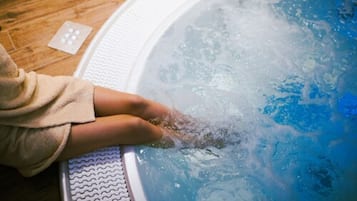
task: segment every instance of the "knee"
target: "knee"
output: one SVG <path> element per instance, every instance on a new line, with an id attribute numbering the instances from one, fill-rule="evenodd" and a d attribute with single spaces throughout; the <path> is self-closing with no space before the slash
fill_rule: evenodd
<path id="1" fill-rule="evenodd" d="M 130 106 L 131 110 L 134 114 L 139 115 L 143 114 L 146 110 L 149 104 L 147 100 L 144 98 L 140 96 L 136 95 L 132 95 L 130 99 Z"/>
<path id="2" fill-rule="evenodd" d="M 126 120 L 126 125 L 129 127 L 132 132 L 136 132 L 140 131 L 145 130 L 145 129 L 147 126 L 147 122 L 139 117 L 133 116 L 129 116 L 131 117 Z"/>
<path id="3" fill-rule="evenodd" d="M 135 133 L 139 138 L 146 139 L 143 141 L 147 141 L 147 142 L 160 140 L 162 136 L 162 132 L 160 128 L 139 117 L 132 116 L 127 122 L 128 128 L 129 128 L 131 133 Z"/>

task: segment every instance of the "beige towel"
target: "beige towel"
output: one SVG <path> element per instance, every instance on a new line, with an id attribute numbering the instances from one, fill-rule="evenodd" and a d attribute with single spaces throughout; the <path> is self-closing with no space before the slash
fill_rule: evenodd
<path id="1" fill-rule="evenodd" d="M 0 164 L 1 164 L 17 168 L 22 175 L 28 177 L 38 174 L 52 164 L 58 157 L 63 150 L 68 140 L 71 124 L 64 124 L 66 125 L 44 128 L 29 128 L 6 126 L 0 126 Z"/>
<path id="2" fill-rule="evenodd" d="M 0 45 L 0 124 L 4 125 L 28 127 L 33 128 L 39 128 L 64 124 L 69 123 L 82 123 L 94 120 L 93 99 L 93 86 L 88 82 L 77 79 L 67 76 L 62 76 L 54 77 L 37 74 L 34 72 L 27 73 L 22 69 L 18 69 L 7 53 L 4 48 Z"/>
<path id="3" fill-rule="evenodd" d="M 54 77 L 37 74 L 34 72 L 27 73 L 22 69 L 18 69 L 4 48 L 0 45 L 0 163 L 18 168 L 23 175 L 27 176 L 31 176 L 43 170 L 55 160 L 63 149 L 68 137 L 71 123 L 83 123 L 90 122 L 95 120 L 93 101 L 93 94 L 94 88 L 91 83 L 68 76 L 62 76 Z"/>

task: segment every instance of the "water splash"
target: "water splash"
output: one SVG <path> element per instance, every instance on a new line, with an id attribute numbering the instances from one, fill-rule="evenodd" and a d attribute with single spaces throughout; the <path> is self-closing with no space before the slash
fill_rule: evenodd
<path id="1" fill-rule="evenodd" d="M 148 194 L 155 200 L 218 200 L 270 200 L 333 200 L 341 194 L 341 184 L 346 187 L 355 184 L 350 178 L 355 178 L 356 173 L 345 174 L 344 170 L 352 164 L 356 164 L 357 158 L 348 154 L 356 151 L 356 120 L 354 112 L 355 106 L 351 101 L 357 94 L 354 69 L 357 65 L 357 57 L 356 40 L 344 32 L 348 28 L 338 16 L 335 3 L 331 1 L 263 0 L 209 0 L 201 3 L 172 26 L 161 39 L 148 60 L 144 79 L 140 85 L 139 93 L 171 106 L 204 122 L 201 126 L 195 126 L 189 129 L 196 130 L 197 135 L 208 132 L 219 135 L 223 134 L 228 145 L 220 148 L 209 146 L 202 149 L 176 147 L 168 150 L 141 147 L 139 156 Z M 155 181 L 160 176 L 160 186 L 165 186 L 156 197 L 152 192 L 157 192 Z M 353 195 L 353 187 L 349 187 L 349 192 Z"/>

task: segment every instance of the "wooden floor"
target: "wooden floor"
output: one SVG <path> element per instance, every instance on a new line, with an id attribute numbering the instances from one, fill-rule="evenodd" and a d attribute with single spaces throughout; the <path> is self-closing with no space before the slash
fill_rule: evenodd
<path id="1" fill-rule="evenodd" d="M 110 16 L 125 0 L 0 0 L 0 42 L 7 50 L 19 67 L 23 68 L 27 71 L 34 71 L 45 74 L 54 75 L 72 75 L 88 45 L 102 25 Z M 54 201 L 61 200 L 59 189 L 58 164 L 54 164 L 44 172 L 31 178 L 24 178 L 15 170 L 11 168 L 0 166 L 0 200 L 5 201 L 9 200 L 13 201 L 17 200 L 26 201 Z M 52 49 L 47 46 L 52 37 L 61 26 L 67 20 L 87 25 L 93 27 L 93 30 L 79 51 L 76 55 L 72 55 Z"/>

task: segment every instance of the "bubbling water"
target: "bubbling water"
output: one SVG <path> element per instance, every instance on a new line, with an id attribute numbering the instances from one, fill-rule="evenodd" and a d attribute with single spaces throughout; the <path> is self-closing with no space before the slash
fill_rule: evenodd
<path id="1" fill-rule="evenodd" d="M 189 129 L 212 133 L 216 137 L 224 137 L 226 146 L 219 148 L 210 145 L 203 149 L 181 147 L 165 150 L 143 147 L 139 151 L 139 161 L 147 193 L 153 200 L 257 200 L 333 200 L 340 190 L 337 186 L 341 184 L 341 160 L 330 157 L 331 152 L 337 152 L 352 164 L 357 161 L 356 158 L 347 157 L 345 151 L 340 149 L 341 144 L 348 149 L 356 151 L 356 145 L 347 141 L 353 137 L 351 133 L 356 132 L 355 119 L 343 119 L 338 109 L 338 98 L 347 91 L 351 93 L 352 98 L 357 95 L 352 66 L 356 66 L 356 40 L 351 39 L 352 46 L 339 41 L 341 36 L 334 32 L 335 24 L 309 16 L 301 9 L 306 1 L 252 0 L 208 0 L 200 3 L 176 22 L 162 37 L 148 59 L 144 78 L 139 86 L 139 94 L 154 99 L 192 116 L 202 122 L 200 129 L 197 125 Z M 160 190 L 152 183 L 160 177 Z M 346 186 L 352 182 L 343 180 Z M 344 137 L 339 136 L 340 132 L 345 133 Z M 159 193 L 156 197 L 152 192 Z M 357 114 L 352 112 L 352 117 Z"/>

